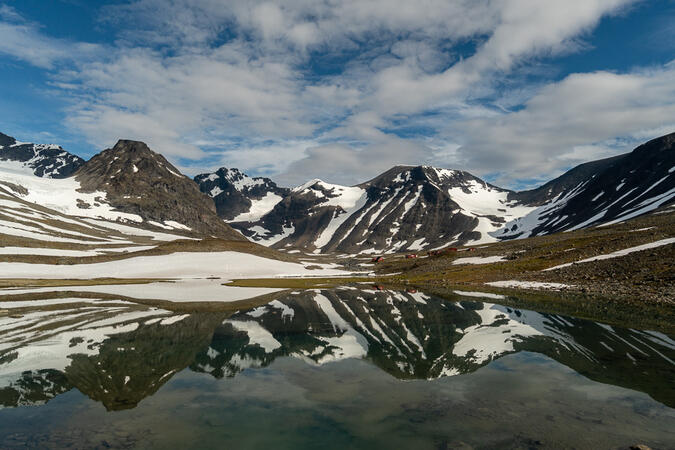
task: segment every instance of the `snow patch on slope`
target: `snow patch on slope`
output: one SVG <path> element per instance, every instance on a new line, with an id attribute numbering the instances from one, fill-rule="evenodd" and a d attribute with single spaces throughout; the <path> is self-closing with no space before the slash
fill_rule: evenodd
<path id="1" fill-rule="evenodd" d="M 144 222 L 140 216 L 114 210 L 106 201 L 106 192 L 80 193 L 80 183 L 73 178 L 55 179 L 38 177 L 28 172 L 20 163 L 12 161 L 3 161 L 0 165 L 0 180 L 24 187 L 29 192 L 26 194 L 16 193 L 22 199 L 68 215 L 98 218 L 114 221 L 119 220 L 137 222 Z M 86 207 L 79 207 L 78 204 L 83 205 L 89 205 Z"/>
<path id="2" fill-rule="evenodd" d="M 269 191 L 262 199 L 251 199 L 252 204 L 248 212 L 245 212 L 240 214 L 228 222 L 254 222 L 258 220 L 273 209 L 282 199 L 282 197 Z"/>
<path id="3" fill-rule="evenodd" d="M 570 266 L 574 264 L 579 264 L 588 262 L 604 260 L 624 256 L 631 253 L 650 249 L 675 243 L 675 238 L 668 238 L 650 243 L 624 249 L 607 254 L 600 255 L 569 263 L 567 263 L 544 269 L 544 271 L 550 271 Z"/>

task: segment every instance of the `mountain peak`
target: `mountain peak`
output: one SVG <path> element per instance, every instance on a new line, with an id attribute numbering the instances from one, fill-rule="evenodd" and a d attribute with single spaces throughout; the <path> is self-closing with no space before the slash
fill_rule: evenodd
<path id="1" fill-rule="evenodd" d="M 84 164 L 83 159 L 66 151 L 60 146 L 52 144 L 39 144 L 19 142 L 13 137 L 0 133 L 0 161 L 11 161 L 20 163 L 22 168 L 28 172 L 39 177 L 56 178 L 65 178 L 70 176 Z"/>
<path id="2" fill-rule="evenodd" d="M 125 139 L 119 139 L 113 148 L 113 150 L 119 150 L 121 149 L 133 151 L 148 151 L 154 153 L 150 149 L 145 142 L 141 141 Z"/>
<path id="3" fill-rule="evenodd" d="M 16 139 L 12 137 L 0 132 L 0 147 L 7 147 L 15 144 L 16 143 Z"/>
<path id="4" fill-rule="evenodd" d="M 196 232 L 213 235 L 227 239 L 242 240 L 242 236 L 233 230 L 217 216 L 214 204 L 207 196 L 200 192 L 198 186 L 186 177 L 160 154 L 153 151 L 143 142 L 130 140 L 119 140 L 113 148 L 104 150 L 86 163 L 76 174 L 84 192 L 102 191 L 107 193 L 107 199 L 111 205 L 121 211 L 137 215 L 146 220 L 161 223 L 168 221 L 178 222 Z"/>
<path id="5" fill-rule="evenodd" d="M 277 186 L 271 179 L 262 177 L 251 177 L 236 168 L 221 167 L 216 172 L 200 174 L 194 177 L 199 189 L 213 199 L 218 215 L 227 221 L 252 221 L 257 220 L 263 215 L 272 210 L 291 190 Z"/>
<path id="6" fill-rule="evenodd" d="M 316 178 L 315 178 L 303 184 L 292 189 L 292 192 L 300 192 L 312 187 L 316 185 L 317 184 L 325 184 L 323 180 Z"/>
<path id="7" fill-rule="evenodd" d="M 164 159 L 162 155 L 151 150 L 145 142 L 133 140 L 120 139 L 112 148 L 104 151 L 118 158 L 127 155 L 130 157 L 146 157 L 155 158 L 160 157 Z"/>

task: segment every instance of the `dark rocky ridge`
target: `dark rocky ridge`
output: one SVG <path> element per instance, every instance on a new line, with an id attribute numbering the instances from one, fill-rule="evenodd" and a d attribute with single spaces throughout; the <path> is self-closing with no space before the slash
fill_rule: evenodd
<path id="1" fill-rule="evenodd" d="M 494 236 L 501 238 L 511 238 L 541 235 L 628 219 L 662 206 L 672 204 L 675 200 L 675 132 L 652 140 L 623 155 L 583 164 L 572 169 L 565 174 L 537 189 L 513 194 L 514 199 L 539 205 L 550 202 L 550 206 L 544 206 L 543 210 L 534 212 L 530 217 L 507 224 L 506 228 Z M 528 219 L 536 219 L 534 226 L 527 224 Z M 558 195 L 562 200 L 554 201 Z"/>
<path id="2" fill-rule="evenodd" d="M 270 178 L 256 177 L 249 177 L 235 168 L 228 169 L 223 167 L 212 173 L 200 174 L 194 177 L 194 181 L 198 184 L 201 191 L 213 198 L 218 215 L 227 221 L 231 221 L 241 214 L 249 212 L 252 206 L 252 200 L 260 200 L 270 193 L 283 198 L 290 193 L 290 189 L 277 186 Z"/>
<path id="3" fill-rule="evenodd" d="M 13 137 L 0 133 L 0 160 L 4 160 L 15 161 L 23 163 L 32 170 L 36 176 L 51 178 L 66 178 L 70 176 L 81 167 L 85 163 L 83 159 L 66 151 L 61 146 L 27 143 L 18 143 Z"/>
<path id="4" fill-rule="evenodd" d="M 176 221 L 191 228 L 195 233 L 212 235 L 223 239 L 240 240 L 245 239 L 219 218 L 213 203 L 207 196 L 200 192 L 196 184 L 182 174 L 161 155 L 150 150 L 146 144 L 137 141 L 121 140 L 111 149 L 106 149 L 85 163 L 75 175 L 85 192 L 103 191 L 107 193 L 107 201 L 110 205 L 123 212 L 139 215 L 146 221 Z"/>
<path id="5" fill-rule="evenodd" d="M 544 204 L 559 195 L 572 189 L 593 176 L 611 167 L 616 162 L 622 159 L 626 155 L 619 155 L 617 156 L 581 164 L 571 169 L 556 179 L 552 180 L 537 188 L 530 190 L 511 193 L 510 198 L 529 204 L 537 206 Z"/>
<path id="6" fill-rule="evenodd" d="M 427 249 L 447 245 L 463 245 L 484 238 L 508 239 L 546 234 L 627 219 L 673 203 L 675 199 L 675 133 L 652 140 L 626 154 L 582 164 L 536 189 L 519 192 L 508 191 L 491 185 L 464 171 L 436 169 L 432 167 L 397 166 L 369 181 L 356 186 L 367 193 L 367 198 L 357 211 L 347 211 L 339 205 L 342 192 L 353 188 L 332 185 L 315 180 L 293 190 L 268 213 L 255 222 L 232 224 L 250 238 L 277 248 L 296 247 L 312 251 L 353 253 L 365 250 L 418 250 L 420 245 Z M 414 200 L 419 189 L 420 199 L 408 211 L 404 205 Z M 332 233 L 328 243 L 321 237 L 324 232 Z M 510 209 L 519 206 L 530 209 L 519 212 Z M 483 207 L 492 201 L 492 208 Z"/>

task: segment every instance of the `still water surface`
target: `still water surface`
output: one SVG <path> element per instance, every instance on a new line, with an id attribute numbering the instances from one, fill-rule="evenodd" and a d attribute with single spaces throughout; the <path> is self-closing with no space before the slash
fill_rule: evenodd
<path id="1" fill-rule="evenodd" d="M 511 308 L 469 297 L 446 300 L 415 292 L 379 291 L 342 288 L 285 293 L 268 304 L 233 314 L 222 312 L 179 314 L 117 300 L 55 299 L 0 305 L 11 312 L 0 317 L 0 447 L 149 448 L 432 448 L 624 448 L 640 442 L 654 448 L 675 448 L 675 340 L 657 332 L 614 327 L 586 320 Z"/>

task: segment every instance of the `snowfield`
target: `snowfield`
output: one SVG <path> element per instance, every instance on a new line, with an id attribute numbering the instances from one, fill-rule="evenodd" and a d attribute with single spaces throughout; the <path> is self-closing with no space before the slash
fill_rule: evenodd
<path id="1" fill-rule="evenodd" d="M 467 291 L 455 290 L 452 292 L 458 295 L 466 297 L 487 298 L 495 299 L 497 300 L 506 298 L 504 295 L 491 293 L 482 292 L 474 291 Z"/>
<path id="2" fill-rule="evenodd" d="M 477 245 L 497 241 L 495 234 L 503 225 L 503 223 L 494 223 L 487 216 L 502 217 L 508 222 L 527 215 L 537 208 L 520 204 L 507 200 L 508 192 L 471 180 L 467 186 L 447 189 L 449 196 L 460 205 L 461 211 L 467 215 L 474 217 L 478 220 L 478 224 L 473 230 L 481 233 L 481 238 L 467 242 L 466 245 Z M 470 193 L 464 191 L 468 189 Z"/>
<path id="3" fill-rule="evenodd" d="M 40 278 L 63 279 L 75 278 L 86 279 L 106 277 L 119 278 L 195 278 L 218 277 L 226 279 L 243 278 L 261 278 L 295 276 L 325 276 L 346 275 L 347 272 L 335 269 L 309 270 L 302 264 L 272 260 L 249 254 L 228 251 L 215 253 L 201 252 L 180 252 L 167 255 L 134 257 L 122 260 L 91 264 L 61 265 L 17 263 L 0 263 L 0 274 L 6 278 Z"/>
<path id="4" fill-rule="evenodd" d="M 468 264 L 476 264 L 474 265 L 482 264 L 486 264 L 506 261 L 505 256 L 489 256 L 485 257 L 468 257 L 455 259 L 452 263 L 453 265 Z"/>
<path id="5" fill-rule="evenodd" d="M 52 214 L 54 219 L 69 222 L 81 226 L 85 225 L 77 217 L 84 217 L 94 226 L 119 230 L 124 227 L 125 231 L 133 230 L 128 234 L 134 234 L 142 236 L 150 236 L 157 235 L 156 240 L 173 240 L 185 237 L 168 234 L 157 233 L 115 223 L 119 221 L 139 224 L 144 222 L 143 218 L 135 214 L 124 213 L 116 210 L 106 202 L 107 193 L 103 192 L 84 193 L 79 191 L 81 187 L 80 183 L 73 177 L 60 179 L 39 177 L 33 174 L 32 170 L 22 163 L 13 161 L 0 161 L 0 181 L 20 186 L 26 189 L 27 193 L 17 192 L 8 187 L 4 188 L 13 191 L 14 197 L 29 203 L 35 204 L 72 217 L 68 219 Z M 43 218 L 50 214 L 40 211 L 32 212 L 24 212 L 29 206 L 20 202 L 2 198 L 2 206 L 14 211 L 14 215 L 19 215 L 23 221 L 27 214 L 35 218 Z M 189 227 L 174 221 L 167 221 L 163 224 L 152 222 L 153 225 L 170 230 L 179 230 L 190 231 Z M 21 234 L 7 232 L 7 234 Z"/>
<path id="6" fill-rule="evenodd" d="M 79 192 L 80 184 L 74 177 L 59 179 L 37 177 L 20 162 L 8 161 L 2 161 L 0 168 L 0 179 L 23 187 L 29 192 L 25 195 L 18 194 L 25 201 L 32 202 L 68 215 L 98 218 L 114 221 L 120 219 L 135 222 L 143 222 L 142 218 L 137 215 L 115 211 L 105 200 L 107 194 L 103 192 L 83 193 Z M 89 208 L 78 208 L 78 201 L 90 204 Z"/>
<path id="7" fill-rule="evenodd" d="M 269 191 L 264 197 L 258 200 L 254 199 L 251 200 L 252 205 L 248 212 L 242 213 L 228 222 L 254 222 L 258 220 L 273 209 L 275 205 L 281 201 L 282 197 Z"/>

